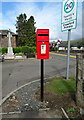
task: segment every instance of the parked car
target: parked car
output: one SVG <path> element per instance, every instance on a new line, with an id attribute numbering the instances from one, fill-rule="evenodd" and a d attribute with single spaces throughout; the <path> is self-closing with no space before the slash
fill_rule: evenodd
<path id="1" fill-rule="evenodd" d="M 0 62 L 4 62 L 4 56 L 2 55 L 0 55 Z"/>

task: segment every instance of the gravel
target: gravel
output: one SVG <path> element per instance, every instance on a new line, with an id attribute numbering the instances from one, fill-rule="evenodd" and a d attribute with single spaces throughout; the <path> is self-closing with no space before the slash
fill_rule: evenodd
<path id="1" fill-rule="evenodd" d="M 9 97 L 3 104 L 3 113 L 4 111 L 6 113 L 7 111 L 7 115 L 3 115 L 3 118 L 26 118 L 24 117 L 30 118 L 28 117 L 33 118 L 44 118 L 42 117 L 47 118 L 62 118 L 62 113 L 58 110 L 53 111 L 48 108 L 47 107 L 48 102 L 40 102 L 40 100 L 36 99 L 36 93 L 38 89 L 39 91 L 40 87 L 40 80 L 39 82 L 35 82 L 22 88 Z M 19 111 L 22 113 L 20 114 L 16 114 L 16 112 L 17 112 Z M 10 112 L 15 112 L 14 114 L 10 114 Z M 48 81 L 45 81 L 44 86 L 45 84 Z"/>
<path id="2" fill-rule="evenodd" d="M 30 85 L 24 87 L 16 92 L 15 95 L 20 102 L 20 106 L 18 106 L 20 111 L 21 111 L 21 112 L 34 110 L 37 111 L 39 110 L 41 106 L 41 102 L 36 99 L 35 96 L 36 89 L 40 87 L 40 82 L 37 82 L 33 83 Z"/>

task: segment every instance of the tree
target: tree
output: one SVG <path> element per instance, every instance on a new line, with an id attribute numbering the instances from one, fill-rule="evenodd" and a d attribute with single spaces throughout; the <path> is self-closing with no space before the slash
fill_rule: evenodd
<path id="1" fill-rule="evenodd" d="M 25 13 L 24 14 L 20 14 L 18 18 L 17 16 L 16 27 L 17 30 L 16 31 L 18 34 L 18 41 L 17 42 L 18 46 L 20 46 L 25 45 L 26 37 L 25 28 L 27 21 L 26 19 L 27 17 Z"/>
<path id="2" fill-rule="evenodd" d="M 71 43 L 70 46 L 70 48 L 74 47 L 73 43 Z"/>
<path id="3" fill-rule="evenodd" d="M 28 19 L 27 24 L 27 38 L 28 38 L 26 42 L 26 45 L 31 46 L 35 46 L 36 35 L 35 32 L 36 29 L 34 25 L 35 25 L 35 21 L 33 16 L 32 16 Z"/>
<path id="4" fill-rule="evenodd" d="M 78 46 L 76 46 L 80 49 L 82 47 L 84 47 L 84 41 L 81 41 L 77 42 Z"/>
<path id="5" fill-rule="evenodd" d="M 20 14 L 18 18 L 17 16 L 16 27 L 17 30 L 16 31 L 18 34 L 18 43 L 17 41 L 18 46 L 35 46 L 35 31 L 36 29 L 34 25 L 35 25 L 35 21 L 33 16 L 31 16 L 27 21 L 27 17 L 25 13 L 24 14 Z"/>

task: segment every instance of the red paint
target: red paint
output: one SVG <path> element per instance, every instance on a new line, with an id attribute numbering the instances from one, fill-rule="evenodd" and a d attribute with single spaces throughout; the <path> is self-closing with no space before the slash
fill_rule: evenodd
<path id="1" fill-rule="evenodd" d="M 36 45 L 37 55 L 37 59 L 49 59 L 49 29 L 37 29 L 36 36 Z"/>

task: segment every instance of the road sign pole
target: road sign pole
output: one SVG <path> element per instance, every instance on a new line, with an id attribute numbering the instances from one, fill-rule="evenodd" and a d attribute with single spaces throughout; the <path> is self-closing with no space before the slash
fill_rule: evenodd
<path id="1" fill-rule="evenodd" d="M 41 102 L 43 102 L 44 98 L 44 61 L 45 60 L 41 59 Z"/>
<path id="2" fill-rule="evenodd" d="M 68 81 L 69 77 L 69 71 L 70 59 L 70 40 L 71 34 L 71 30 L 72 29 L 68 30 L 68 49 L 67 62 L 67 71 L 66 78 Z"/>

